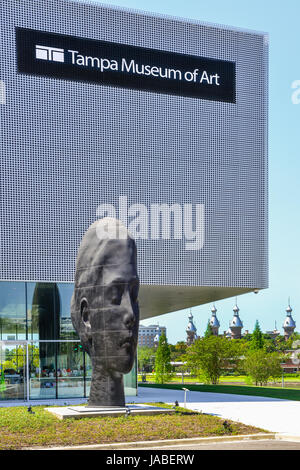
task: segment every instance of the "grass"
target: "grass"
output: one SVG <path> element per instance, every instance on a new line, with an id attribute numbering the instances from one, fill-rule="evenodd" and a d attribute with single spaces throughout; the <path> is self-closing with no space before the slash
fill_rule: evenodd
<path id="1" fill-rule="evenodd" d="M 234 375 L 227 376 L 220 376 L 220 383 L 237 383 L 240 385 L 246 384 L 246 375 L 240 375 L 238 376 Z M 284 374 L 284 382 L 287 387 L 291 384 L 297 387 L 298 386 L 300 391 L 300 374 Z M 199 383 L 199 379 L 195 377 L 185 376 L 184 379 L 184 383 L 186 384 L 190 383 L 195 384 Z M 181 384 L 182 382 L 181 376 L 178 376 L 171 379 L 170 383 L 176 383 Z M 147 382 L 154 382 L 155 378 L 154 374 L 146 374 L 146 378 Z M 282 380 L 281 378 L 277 380 L 276 386 L 281 386 Z M 139 373 L 138 379 L 141 383 L 142 377 Z M 270 386 L 274 386 L 274 382 L 270 382 Z"/>
<path id="2" fill-rule="evenodd" d="M 237 376 L 231 375 L 233 376 L 224 376 L 220 377 L 220 383 L 238 383 L 240 384 L 245 383 L 246 385 L 246 376 Z M 296 374 L 285 374 L 284 376 L 284 380 L 285 386 L 290 386 L 288 385 L 292 384 L 299 387 L 300 390 L 300 375 Z M 282 386 L 282 378 L 278 378 L 276 383 L 275 385 L 278 386 Z M 268 386 L 274 386 L 274 381 L 270 381 Z"/>
<path id="3" fill-rule="evenodd" d="M 209 415 L 193 412 L 178 408 L 176 413 L 172 415 L 115 417 L 88 417 L 77 419 L 60 420 L 50 413 L 44 410 L 44 406 L 36 406 L 32 408 L 35 414 L 29 414 L 26 407 L 0 408 L 0 450 L 16 450 L 31 447 L 71 446 L 78 445 L 101 444 L 117 442 L 144 441 L 201 437 L 249 434 L 266 431 L 239 423 L 235 423 L 228 420 L 229 429 L 222 419 Z"/>
<path id="4" fill-rule="evenodd" d="M 186 381 L 184 385 L 176 383 L 160 384 L 148 383 L 150 384 L 143 383 L 139 383 L 139 387 L 150 387 L 181 390 L 183 386 L 187 386 L 190 391 L 209 392 L 216 393 L 235 394 L 253 396 L 257 396 L 275 398 L 280 399 L 300 401 L 300 390 L 294 389 L 270 387 L 253 386 L 239 385 L 226 385 L 222 384 L 214 385 L 203 385 L 189 384 L 188 385 Z"/>

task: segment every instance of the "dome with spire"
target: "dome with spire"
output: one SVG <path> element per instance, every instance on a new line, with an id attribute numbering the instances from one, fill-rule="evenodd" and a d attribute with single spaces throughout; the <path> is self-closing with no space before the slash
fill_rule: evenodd
<path id="1" fill-rule="evenodd" d="M 231 321 L 230 326 L 231 327 L 237 327 L 242 328 L 243 326 L 243 324 L 239 316 L 239 309 L 236 305 L 233 309 L 234 313 L 234 315 Z"/>
<path id="2" fill-rule="evenodd" d="M 231 329 L 233 327 L 243 328 L 243 324 L 239 316 L 238 315 L 234 315 L 233 319 L 231 321 L 230 325 Z"/>
<path id="3" fill-rule="evenodd" d="M 212 328 L 214 332 L 215 329 L 215 334 L 217 334 L 219 332 L 217 331 L 220 326 L 219 320 L 218 319 L 216 315 L 217 310 L 214 304 L 211 310 L 212 314 L 210 319 L 209 322 L 209 323 Z"/>
<path id="4" fill-rule="evenodd" d="M 296 326 L 296 324 L 294 320 L 291 315 L 287 315 L 287 316 L 284 321 L 283 328 L 289 327 L 290 328 L 295 328 Z"/>
<path id="5" fill-rule="evenodd" d="M 283 324 L 284 336 L 286 341 L 288 340 L 293 333 L 296 327 L 296 323 L 292 317 L 292 311 L 293 311 L 290 305 L 290 299 L 288 299 L 288 306 L 286 309 L 286 317 Z"/>
<path id="6" fill-rule="evenodd" d="M 240 309 L 239 308 L 236 304 L 233 308 L 233 311 L 237 313 L 238 313 Z"/>
<path id="7" fill-rule="evenodd" d="M 290 303 L 286 309 L 286 313 L 287 313 L 286 317 L 284 321 L 283 328 L 287 328 L 285 327 L 291 328 L 295 328 L 296 326 L 296 324 L 293 318 L 292 317 L 292 313 L 293 309 L 291 308 Z"/>
<path id="8" fill-rule="evenodd" d="M 243 324 L 239 316 L 239 308 L 237 305 L 237 301 L 235 305 L 233 308 L 234 315 L 229 325 L 229 328 L 232 334 L 232 338 L 237 339 L 241 338 L 241 331 L 243 327 Z"/>
<path id="9" fill-rule="evenodd" d="M 189 321 L 187 327 L 186 331 L 187 335 L 187 345 L 190 345 L 194 343 L 194 342 L 197 338 L 197 330 L 194 324 L 193 320 L 193 316 L 191 310 L 188 316 Z"/>
<path id="10" fill-rule="evenodd" d="M 287 314 L 291 314 L 293 310 L 289 304 L 288 307 L 286 309 Z"/>
<path id="11" fill-rule="evenodd" d="M 197 330 L 193 322 L 193 316 L 191 312 L 190 312 L 188 316 L 189 320 L 188 325 L 186 331 L 186 332 L 190 331 L 191 332 L 196 332 Z"/>
<path id="12" fill-rule="evenodd" d="M 211 309 L 212 314 L 216 314 L 217 310 L 215 306 L 215 304 L 213 304 L 213 307 Z"/>

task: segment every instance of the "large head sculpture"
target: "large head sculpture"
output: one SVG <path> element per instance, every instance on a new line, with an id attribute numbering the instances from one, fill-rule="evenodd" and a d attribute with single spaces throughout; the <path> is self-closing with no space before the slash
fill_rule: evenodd
<path id="1" fill-rule="evenodd" d="M 75 285 L 71 303 L 71 314 L 73 325 L 79 336 L 84 350 L 90 355 L 92 366 L 92 379 L 88 406 L 124 406 L 123 374 L 128 373 L 134 364 L 138 335 L 139 315 L 138 298 L 139 282 L 136 263 L 136 247 L 135 242 L 123 224 L 116 219 L 104 218 L 92 224 L 83 236 L 78 252 L 76 262 Z"/>

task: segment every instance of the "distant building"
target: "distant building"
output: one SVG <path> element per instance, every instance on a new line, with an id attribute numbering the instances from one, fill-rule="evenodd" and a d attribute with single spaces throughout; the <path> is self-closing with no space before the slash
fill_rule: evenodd
<path id="1" fill-rule="evenodd" d="M 225 336 L 229 338 L 230 339 L 240 339 L 242 336 L 242 332 L 243 324 L 239 316 L 239 309 L 237 305 L 235 305 L 233 309 L 234 315 L 229 325 L 229 329 L 225 332 L 224 331 Z"/>
<path id="2" fill-rule="evenodd" d="M 156 331 L 156 333 L 153 341 L 155 349 L 156 348 L 158 347 L 160 338 L 162 333 L 159 326 L 157 326 Z"/>
<path id="3" fill-rule="evenodd" d="M 232 333 L 230 329 L 230 328 L 229 326 L 228 330 L 224 331 L 224 336 L 229 339 L 232 339 Z"/>
<path id="4" fill-rule="evenodd" d="M 267 331 L 264 333 L 268 335 L 273 339 L 274 339 L 278 336 L 280 335 L 280 331 L 276 329 L 275 329 L 271 331 Z"/>
<path id="5" fill-rule="evenodd" d="M 218 337 L 220 324 L 219 322 L 216 315 L 217 310 L 214 304 L 211 310 L 212 314 L 212 315 L 209 321 L 210 326 L 211 326 L 213 334 Z"/>
<path id="6" fill-rule="evenodd" d="M 140 324 L 139 328 L 138 345 L 141 346 L 147 346 L 151 348 L 153 348 L 155 345 L 157 338 L 159 342 L 159 338 L 163 332 L 166 336 L 166 327 L 161 326 L 157 325 L 143 326 L 145 325 Z"/>
<path id="7" fill-rule="evenodd" d="M 188 316 L 189 320 L 188 325 L 186 330 L 187 336 L 187 337 L 186 341 L 188 346 L 189 346 L 194 343 L 197 338 L 197 330 L 193 322 L 193 316 L 191 312 L 191 310 Z"/>
<path id="8" fill-rule="evenodd" d="M 268 331 L 267 331 L 264 333 L 268 335 L 273 339 L 274 339 L 280 335 L 280 331 L 277 328 L 276 322 L 275 321 L 275 326 L 274 330 Z"/>
<path id="9" fill-rule="evenodd" d="M 296 327 L 296 324 L 293 318 L 292 317 L 292 311 L 293 311 L 290 305 L 289 304 L 286 310 L 287 314 L 283 324 L 284 336 L 285 340 L 287 341 L 293 333 Z"/>

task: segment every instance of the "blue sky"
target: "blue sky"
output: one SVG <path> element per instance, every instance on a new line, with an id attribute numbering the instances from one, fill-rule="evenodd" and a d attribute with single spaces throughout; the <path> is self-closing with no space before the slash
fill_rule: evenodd
<path id="1" fill-rule="evenodd" d="M 281 329 L 289 296 L 298 331 L 300 331 L 300 253 L 299 248 L 300 236 L 299 209 L 300 197 L 300 161 L 299 157 L 300 127 L 300 106 L 292 103 L 292 83 L 300 78 L 300 0 L 188 0 L 184 1 L 168 0 L 161 1 L 155 0 L 117 0 L 108 2 L 102 1 L 98 3 L 130 8 L 244 28 L 268 32 L 270 37 L 269 126 L 269 253 L 270 279 L 269 288 L 256 295 L 252 293 L 238 297 L 238 304 L 240 308 L 240 316 L 244 324 L 244 329 L 252 330 L 257 318 L 263 331 L 273 329 L 276 321 L 277 328 Z M 168 340 L 172 343 L 185 339 L 185 331 L 188 321 L 188 309 L 143 321 L 144 324 L 158 323 L 167 327 Z M 216 303 L 222 331 L 228 328 L 228 324 L 232 317 L 235 297 Z M 191 309 L 199 335 L 204 333 L 210 313 L 210 305 L 204 305 Z"/>

